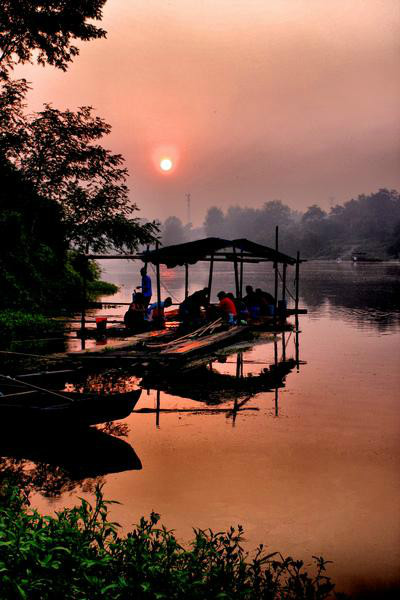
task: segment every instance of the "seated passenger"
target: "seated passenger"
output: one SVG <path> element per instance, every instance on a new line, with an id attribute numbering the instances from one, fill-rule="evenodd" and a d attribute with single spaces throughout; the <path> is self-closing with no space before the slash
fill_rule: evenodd
<path id="1" fill-rule="evenodd" d="M 137 332 L 141 332 L 147 330 L 147 324 L 145 320 L 145 306 L 141 303 L 136 301 L 131 303 L 128 310 L 124 316 L 124 323 L 126 328 L 133 331 Z"/>
<path id="2" fill-rule="evenodd" d="M 246 288 L 246 295 L 243 299 L 248 311 L 248 315 L 251 319 L 255 319 L 259 318 L 260 314 L 260 306 L 259 299 L 254 291 L 252 286 L 248 285 Z"/>
<path id="3" fill-rule="evenodd" d="M 260 315 L 273 315 L 275 311 L 275 300 L 273 296 L 267 292 L 257 288 L 255 292 L 260 308 Z"/>
<path id="4" fill-rule="evenodd" d="M 224 291 L 220 291 L 217 295 L 219 302 L 218 308 L 220 312 L 221 317 L 231 325 L 235 324 L 237 319 L 237 310 L 235 304 L 232 300 Z"/>
<path id="5" fill-rule="evenodd" d="M 149 304 L 147 308 L 147 318 L 153 328 L 165 326 L 165 318 L 164 309 L 172 305 L 172 301 L 171 297 L 167 297 L 165 300 L 160 302 L 160 305 L 156 302 Z"/>
<path id="6" fill-rule="evenodd" d="M 184 326 L 191 327 L 200 325 L 203 318 L 201 309 L 208 307 L 208 288 L 204 288 L 199 290 L 190 295 L 180 304 L 179 311 L 179 316 Z"/>

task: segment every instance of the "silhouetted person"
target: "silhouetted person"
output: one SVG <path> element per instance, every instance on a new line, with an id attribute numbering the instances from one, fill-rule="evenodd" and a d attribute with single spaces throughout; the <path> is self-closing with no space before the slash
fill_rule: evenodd
<path id="1" fill-rule="evenodd" d="M 149 306 L 152 294 L 152 285 L 150 276 L 147 273 L 146 267 L 142 267 L 140 271 L 141 277 L 141 286 L 137 286 L 136 290 L 141 288 L 145 303 L 145 306 Z"/>
<path id="2" fill-rule="evenodd" d="M 220 291 L 217 295 L 219 302 L 218 308 L 220 313 L 221 317 L 231 325 L 235 324 L 237 316 L 237 310 L 234 301 L 229 297 L 227 295 L 224 291 Z"/>
<path id="3" fill-rule="evenodd" d="M 148 305 L 147 310 L 147 317 L 150 324 L 152 328 L 161 327 L 165 325 L 165 314 L 164 309 L 169 307 L 172 305 L 172 301 L 171 297 L 167 297 L 164 301 L 156 302 Z"/>

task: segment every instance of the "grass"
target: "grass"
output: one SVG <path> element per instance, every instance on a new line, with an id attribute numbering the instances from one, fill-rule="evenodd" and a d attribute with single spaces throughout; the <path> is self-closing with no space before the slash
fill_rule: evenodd
<path id="1" fill-rule="evenodd" d="M 215 532 L 195 529 L 193 539 L 188 549 L 179 544 L 173 532 L 159 525 L 159 515 L 152 513 L 148 519 L 144 518 L 125 536 L 121 536 L 119 525 L 109 520 L 108 507 L 112 502 L 104 500 L 101 488 L 96 488 L 96 499 L 93 505 L 84 500 L 78 506 L 58 512 L 54 517 L 44 516 L 29 507 L 27 499 L 15 488 L 4 482 L 0 502 L 0 600 L 90 599 L 125 600 L 131 599 L 218 600 L 240 599 L 245 600 L 322 600 L 332 597 L 334 586 L 325 571 L 327 562 L 321 557 L 314 557 L 315 567 L 313 576 L 306 573 L 303 562 L 275 554 L 267 554 L 261 545 L 252 558 L 242 549 L 243 530 L 231 528 L 226 532 Z"/>

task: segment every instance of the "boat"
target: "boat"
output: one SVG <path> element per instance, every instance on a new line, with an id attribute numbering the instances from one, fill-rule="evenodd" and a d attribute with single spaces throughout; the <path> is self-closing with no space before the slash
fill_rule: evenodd
<path id="1" fill-rule="evenodd" d="M 142 391 L 138 389 L 130 392 L 105 395 L 96 393 L 60 392 L 43 388 L 17 380 L 3 377 L 0 382 L 0 413 L 3 425 L 9 426 L 10 422 L 22 426 L 44 426 L 55 425 L 60 427 L 81 426 L 87 426 L 126 418 L 136 406 Z"/>
<path id="2" fill-rule="evenodd" d="M 353 263 L 366 262 L 383 262 L 383 259 L 369 256 L 364 252 L 356 252 L 352 255 L 352 259 Z"/>

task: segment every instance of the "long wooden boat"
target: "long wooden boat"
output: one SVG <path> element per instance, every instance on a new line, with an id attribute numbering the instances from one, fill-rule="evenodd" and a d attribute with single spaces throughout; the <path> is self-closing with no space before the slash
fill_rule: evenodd
<path id="1" fill-rule="evenodd" d="M 0 414 L 3 425 L 11 422 L 20 426 L 45 426 L 56 425 L 61 427 L 80 426 L 87 426 L 126 418 L 132 411 L 136 405 L 141 394 L 140 389 L 120 394 L 101 395 L 94 393 L 60 392 L 39 388 L 22 382 L 0 380 Z"/>

